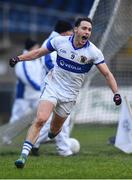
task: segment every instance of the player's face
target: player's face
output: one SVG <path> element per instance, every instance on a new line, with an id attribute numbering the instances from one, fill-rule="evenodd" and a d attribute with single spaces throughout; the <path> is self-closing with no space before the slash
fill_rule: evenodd
<path id="1" fill-rule="evenodd" d="M 87 43 L 85 42 L 87 42 L 91 35 L 92 28 L 92 24 L 89 22 L 85 21 L 81 21 L 80 25 L 77 27 L 76 26 L 74 30 L 75 34 L 75 39 L 74 43 L 75 41 L 75 46 L 80 47 L 81 47 Z"/>

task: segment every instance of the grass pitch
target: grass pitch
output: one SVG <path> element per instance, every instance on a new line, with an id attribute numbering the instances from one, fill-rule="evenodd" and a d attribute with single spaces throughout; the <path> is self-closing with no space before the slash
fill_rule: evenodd
<path id="1" fill-rule="evenodd" d="M 76 138 L 80 141 L 81 147 L 80 153 L 78 155 L 66 158 L 58 156 L 54 144 L 45 144 L 41 146 L 40 151 L 41 156 L 37 157 L 30 156 L 29 157 L 24 169 L 17 169 L 14 165 L 14 161 L 19 157 L 21 149 L 25 135 L 25 133 L 19 137 L 15 141 L 15 146 L 12 145 L 0 147 L 0 178 L 3 179 L 47 179 L 111 179 L 115 178 L 122 179 L 132 179 L 132 155 L 128 155 L 123 153 L 111 145 L 107 145 L 107 140 L 110 136 L 114 135 L 116 130 L 115 126 L 85 125 L 75 125 L 72 136 Z"/>

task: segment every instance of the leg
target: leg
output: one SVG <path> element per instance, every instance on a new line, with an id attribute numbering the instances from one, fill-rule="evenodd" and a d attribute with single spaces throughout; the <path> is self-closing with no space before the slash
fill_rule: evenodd
<path id="1" fill-rule="evenodd" d="M 75 101 L 72 101 L 68 102 L 59 102 L 55 108 L 55 112 L 54 115 L 55 113 L 53 120 L 52 119 L 50 130 L 52 131 L 49 134 L 50 139 L 51 138 L 54 138 L 61 130 L 64 123 L 67 117 L 70 113 L 75 103 Z M 70 134 L 70 131 L 69 132 Z"/>
<path id="2" fill-rule="evenodd" d="M 57 150 L 59 154 L 59 155 L 64 156 L 69 156 L 73 154 L 70 146 L 70 137 L 71 129 L 73 125 L 73 123 L 71 121 L 70 115 L 69 115 L 64 123 L 64 124 L 61 131 L 55 139 L 56 143 Z"/>
<path id="3" fill-rule="evenodd" d="M 46 141 L 51 139 L 55 137 L 61 130 L 61 128 L 65 120 L 66 119 L 61 117 L 55 113 L 54 117 L 53 118 L 53 113 L 50 117 L 46 123 L 41 130 L 38 138 L 32 149 L 32 154 L 36 156 L 39 156 L 39 147 L 41 142 L 46 142 Z M 49 131 L 50 129 L 50 133 Z"/>
<path id="4" fill-rule="evenodd" d="M 52 113 L 50 117 L 41 130 L 38 138 L 34 145 L 35 147 L 39 148 L 40 144 L 49 140 L 48 136 L 49 128 L 50 130 L 50 125 L 53 115 Z"/>
<path id="5" fill-rule="evenodd" d="M 34 145 L 35 148 L 39 148 L 39 147 L 41 143 L 46 143 L 44 142 L 51 140 L 48 138 L 48 134 L 50 127 L 51 122 L 53 118 L 53 114 L 51 114 L 50 118 L 48 120 L 41 130 L 38 138 Z M 72 130 L 73 126 L 73 122 L 71 122 L 70 115 L 69 115 L 64 123 L 63 128 L 62 126 L 62 130 L 65 135 L 65 136 L 70 137 L 70 134 Z M 53 124 L 51 125 L 53 126 Z M 55 127 L 51 127 L 53 128 Z"/>
<path id="6" fill-rule="evenodd" d="M 72 120 L 70 114 L 66 119 L 63 126 L 62 130 L 67 137 L 70 137 L 70 135 L 74 125 L 74 121 Z"/>
<path id="7" fill-rule="evenodd" d="M 53 112 L 50 116 L 50 117 L 41 130 L 38 138 L 33 147 L 31 151 L 32 151 L 32 155 L 37 156 L 39 156 L 39 148 L 41 143 L 44 143 L 51 140 L 50 139 L 48 136 L 48 133 L 50 128 L 50 124 L 53 117 Z"/>
<path id="8" fill-rule="evenodd" d="M 48 101 L 41 101 L 38 107 L 37 116 L 36 120 L 33 123 L 30 129 L 29 130 L 28 134 L 26 139 L 33 144 L 35 143 L 39 135 L 41 129 L 46 122 L 49 118 L 51 113 L 52 112 L 54 107 L 53 103 L 52 103 Z"/>
<path id="9" fill-rule="evenodd" d="M 37 118 L 36 119 L 33 123 L 28 132 L 28 134 L 25 142 L 24 143 L 21 155 L 19 159 L 15 162 L 15 165 L 19 168 L 23 168 L 25 164 L 27 157 L 29 154 L 30 150 L 31 150 L 33 145 L 36 141 L 39 135 L 39 133 L 41 129 L 45 123 L 48 119 L 50 115 L 53 110 L 54 106 L 54 104 L 48 101 L 46 101 L 42 100 L 44 101 L 40 101 L 38 108 L 37 114 Z"/>
<path id="10" fill-rule="evenodd" d="M 61 130 L 66 118 L 64 117 L 59 116 L 57 113 L 54 113 L 54 117 L 51 122 L 50 127 L 50 131 L 48 135 L 48 137 L 52 139 L 53 138 L 58 135 Z"/>
<path id="11" fill-rule="evenodd" d="M 60 155 L 65 157 L 70 156 L 76 154 L 80 151 L 80 144 L 78 140 L 74 138 L 70 138 L 70 134 L 73 126 L 73 121 L 71 119 L 70 115 L 69 115 L 64 123 L 64 124 L 61 131 L 56 137 L 55 139 L 56 143 L 57 150 L 59 154 Z"/>

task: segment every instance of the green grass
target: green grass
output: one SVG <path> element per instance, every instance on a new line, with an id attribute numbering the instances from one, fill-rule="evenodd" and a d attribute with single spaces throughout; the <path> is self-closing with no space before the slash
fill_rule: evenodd
<path id="1" fill-rule="evenodd" d="M 132 178 L 132 156 L 123 153 L 111 145 L 108 145 L 107 142 L 108 137 L 114 135 L 116 128 L 113 126 L 88 125 L 87 125 L 76 125 L 72 134 L 72 136 L 76 138 L 80 141 L 81 147 L 80 153 L 75 156 L 64 158 L 65 157 L 60 157 L 56 154 L 55 145 L 53 144 L 46 144 L 41 146 L 40 151 L 41 155 L 38 157 L 29 156 L 28 160 L 24 169 L 18 169 L 14 166 L 14 162 L 18 157 L 20 153 L 23 140 L 24 140 L 24 134 L 17 138 L 16 143 L 14 147 L 10 146 L 5 146 L 0 149 L 0 178 L 22 179 L 26 178 L 37 179 L 93 179 L 111 179 L 115 178 L 122 179 Z"/>

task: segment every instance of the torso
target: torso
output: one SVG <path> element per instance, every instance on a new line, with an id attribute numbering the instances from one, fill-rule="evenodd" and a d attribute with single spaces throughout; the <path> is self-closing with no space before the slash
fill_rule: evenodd
<path id="1" fill-rule="evenodd" d="M 104 60 L 104 58 L 102 54 L 97 47 L 92 44 L 91 42 L 87 42 L 87 43 L 84 47 L 76 49 L 73 44 L 72 41 L 72 37 L 66 36 L 65 37 L 61 37 L 55 38 L 51 40 L 51 44 L 53 47 L 57 52 L 57 63 L 54 68 L 52 72 L 46 77 L 46 82 L 51 84 L 56 89 L 57 93 L 61 95 L 63 97 L 68 98 L 75 99 L 82 85 L 87 74 L 93 65 L 93 64 L 97 64 Z"/>

